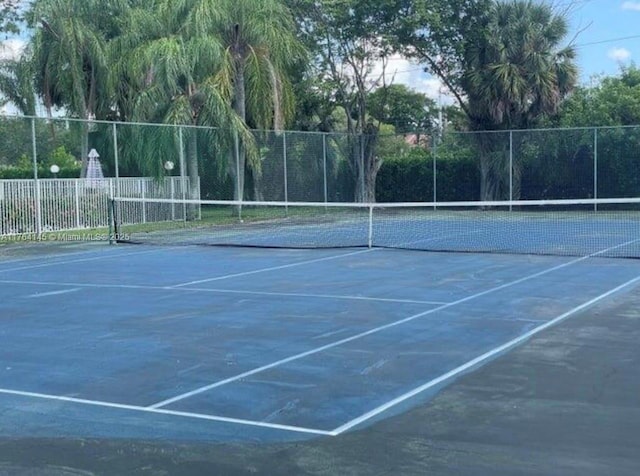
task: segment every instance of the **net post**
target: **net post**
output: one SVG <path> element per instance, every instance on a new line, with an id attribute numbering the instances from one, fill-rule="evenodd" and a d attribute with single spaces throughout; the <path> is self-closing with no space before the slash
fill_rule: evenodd
<path id="1" fill-rule="evenodd" d="M 373 212 L 374 206 L 373 204 L 369 204 L 368 209 L 369 207 L 368 229 L 368 248 L 372 250 L 373 244 Z"/>
<path id="2" fill-rule="evenodd" d="M 114 245 L 116 242 L 116 225 L 114 215 L 114 200 L 111 195 L 108 199 L 108 239 L 109 245 Z"/>
<path id="3" fill-rule="evenodd" d="M 513 130 L 510 130 L 509 133 L 509 211 L 513 211 L 513 204 L 512 206 L 513 200 Z"/>
<path id="4" fill-rule="evenodd" d="M 598 129 L 597 126 L 594 130 L 594 181 L 593 179 L 594 185 L 593 196 L 596 201 L 598 198 Z M 594 202 L 594 211 L 597 212 L 598 210 L 598 206 L 597 202 Z"/>

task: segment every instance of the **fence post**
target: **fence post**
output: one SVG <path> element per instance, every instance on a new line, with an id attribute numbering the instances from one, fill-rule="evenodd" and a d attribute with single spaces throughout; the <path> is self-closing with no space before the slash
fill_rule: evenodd
<path id="1" fill-rule="evenodd" d="M 513 198 L 513 130 L 510 130 L 509 133 L 509 211 L 513 211 L 513 204 L 512 206 Z"/>
<path id="2" fill-rule="evenodd" d="M 328 201 L 328 194 L 327 171 L 327 152 L 326 133 L 322 133 L 323 143 L 323 178 L 324 202 L 327 203 Z"/>
<path id="3" fill-rule="evenodd" d="M 593 196 L 596 201 L 598 199 L 598 128 L 594 128 L 594 181 L 593 179 L 594 185 Z M 598 205 L 595 201 L 594 206 L 594 211 L 598 212 Z"/>
<path id="4" fill-rule="evenodd" d="M 197 200 L 201 200 L 201 192 L 200 176 L 198 176 L 196 181 L 197 183 Z M 202 206 L 200 203 L 198 206 L 198 220 L 202 220 Z"/>
<path id="5" fill-rule="evenodd" d="M 146 211 L 146 182 L 144 179 L 140 182 L 141 188 L 142 207 L 143 223 L 147 223 Z"/>
<path id="6" fill-rule="evenodd" d="M 172 221 L 175 221 L 175 202 L 172 202 L 175 198 L 175 186 L 174 179 L 171 175 L 168 179 L 170 182 L 170 195 L 171 201 L 172 199 L 171 208 L 171 217 Z"/>
<path id="7" fill-rule="evenodd" d="M 31 118 L 32 152 L 33 171 L 34 183 L 35 208 L 36 216 L 36 234 L 38 238 L 41 236 L 42 230 L 42 213 L 41 202 L 40 183 L 38 175 L 37 158 L 36 128 L 35 118 Z"/>
<path id="8" fill-rule="evenodd" d="M 80 182 L 79 184 L 80 179 L 76 179 L 74 180 L 75 186 L 75 197 L 76 219 L 76 224 L 78 229 L 81 228 L 81 219 L 80 198 L 80 192 L 79 187 L 80 189 Z"/>
<path id="9" fill-rule="evenodd" d="M 433 137 L 432 165 L 433 185 L 433 206 L 434 210 L 437 209 L 437 166 L 438 144 L 438 137 L 435 133 Z"/>
<path id="10" fill-rule="evenodd" d="M 364 132 L 361 132 L 360 139 L 360 157 L 359 159 L 360 163 L 361 187 L 361 198 L 360 196 L 362 202 L 366 202 L 367 194 L 365 188 L 365 150 L 364 152 L 365 139 Z"/>
<path id="11" fill-rule="evenodd" d="M 241 174 L 240 165 L 240 150 L 238 134 L 237 130 L 234 130 L 234 148 L 236 160 L 236 177 L 237 197 L 240 203 L 237 207 L 238 215 L 239 220 L 242 221 L 242 203 L 244 195 L 244 190 L 241 190 L 241 179 L 240 172 Z"/>
<path id="12" fill-rule="evenodd" d="M 370 250 L 373 246 L 373 211 L 374 207 L 373 203 L 369 203 L 368 232 L 368 247 Z"/>
<path id="13" fill-rule="evenodd" d="M 287 132 L 283 131 L 283 163 L 284 185 L 284 191 L 285 211 L 289 212 L 287 204 L 288 200 L 288 184 L 287 161 L 287 146 L 286 133 Z"/>
<path id="14" fill-rule="evenodd" d="M 113 137 L 114 153 L 115 181 L 116 179 L 116 189 L 115 193 L 118 198 L 120 197 L 120 189 L 119 180 L 120 176 L 119 171 L 119 155 L 117 133 L 117 127 L 116 123 L 113 123 L 112 128 Z"/>
<path id="15" fill-rule="evenodd" d="M 182 191 L 183 209 L 183 221 L 187 221 L 187 207 L 186 203 L 187 178 L 185 172 L 185 164 L 184 149 L 183 128 L 179 126 L 179 149 L 180 171 L 181 187 Z"/>

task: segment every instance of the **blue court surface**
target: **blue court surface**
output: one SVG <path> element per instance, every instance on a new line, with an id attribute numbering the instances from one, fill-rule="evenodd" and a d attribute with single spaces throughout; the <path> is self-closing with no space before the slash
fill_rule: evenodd
<path id="1" fill-rule="evenodd" d="M 638 260 L 595 257 L 443 253 L 385 249 L 344 249 L 302 250 L 200 247 L 108 246 L 101 244 L 69 251 L 0 259 L 0 437 L 90 437 L 222 441 L 284 441 L 343 434 L 425 403 L 447 384 L 499 356 L 551 326 L 640 285 Z"/>

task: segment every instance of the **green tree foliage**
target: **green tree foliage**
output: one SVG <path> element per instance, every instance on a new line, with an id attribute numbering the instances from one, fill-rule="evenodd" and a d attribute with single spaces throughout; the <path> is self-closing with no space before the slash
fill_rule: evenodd
<path id="1" fill-rule="evenodd" d="M 0 62 L 0 93 L 5 97 L 5 101 L 10 102 L 16 107 L 19 112 L 25 115 L 34 116 L 36 112 L 36 97 L 33 87 L 33 64 L 28 52 L 16 59 L 7 59 Z"/>
<path id="2" fill-rule="evenodd" d="M 295 38 L 292 17 L 278 0 L 247 0 L 214 2 L 198 0 L 183 2 L 160 0 L 151 11 L 147 6 L 133 10 L 130 20 L 131 31 L 139 31 L 122 44 L 133 53 L 125 57 L 123 72 L 132 64 L 134 76 L 127 81 L 135 83 L 140 91 L 133 109 L 136 117 L 176 124 L 215 126 L 217 130 L 208 132 L 189 130 L 187 150 L 189 175 L 194 181 L 198 174 L 198 137 L 208 136 L 206 143 L 227 159 L 210 165 L 221 166 L 232 178 L 236 199 L 243 199 L 245 166 L 252 170 L 256 180 L 260 174 L 260 162 L 246 124 L 262 128 L 282 128 L 285 120 L 292 115 L 293 99 L 285 69 L 304 52 Z M 239 148 L 234 146 L 236 134 L 239 138 Z"/>
<path id="3" fill-rule="evenodd" d="M 483 34 L 466 47 L 464 63 L 465 68 L 461 83 L 462 90 L 466 96 L 465 107 L 471 128 L 475 130 L 516 129 L 533 127 L 546 117 L 556 113 L 563 98 L 575 87 L 578 75 L 574 48 L 561 46 L 568 31 L 566 19 L 554 13 L 551 7 L 528 0 L 514 0 L 507 2 L 496 2 L 488 13 L 483 25 Z M 481 155 L 481 173 L 482 177 L 481 200 L 493 200 L 505 196 L 509 185 L 506 179 L 509 175 L 507 155 L 486 135 L 478 135 Z M 514 170 L 514 197 L 519 198 L 520 172 L 516 166 Z"/>
<path id="4" fill-rule="evenodd" d="M 561 101 L 575 87 L 578 75 L 575 60 L 575 50 L 571 47 L 563 47 L 562 43 L 568 32 L 568 26 L 565 18 L 555 14 L 550 7 L 527 0 L 514 0 L 507 2 L 496 2 L 484 22 L 482 35 L 475 41 L 469 43 L 465 51 L 464 72 L 461 84 L 467 98 L 466 103 L 471 126 L 475 130 L 512 129 L 529 128 L 538 124 L 541 119 L 557 112 Z"/>
<path id="5" fill-rule="evenodd" d="M 228 148 L 232 137 L 232 130 L 244 130 L 244 125 L 231 108 L 229 87 L 220 77 L 224 53 L 224 48 L 214 29 L 207 26 L 222 13 L 210 2 L 177 3 L 170 1 L 158 1 L 152 9 L 145 7 L 132 9 L 127 20 L 130 33 L 119 40 L 118 47 L 129 52 L 122 55 L 120 69 L 128 75 L 127 82 L 133 85 L 138 92 L 131 107 L 131 117 L 137 120 L 192 126 L 211 125 L 221 126 L 216 131 L 185 128 L 181 137 L 176 137 L 175 129 L 140 127 L 126 129 L 134 143 L 141 144 L 142 148 L 135 149 L 135 155 L 153 169 L 153 174 L 160 174 L 165 158 L 158 159 L 156 148 L 148 146 L 153 142 L 165 144 L 164 150 L 168 159 L 179 150 L 181 139 L 186 149 L 187 171 L 191 183 L 192 199 L 197 198 L 197 182 L 199 174 L 199 146 L 217 144 L 219 149 Z"/>
<path id="6" fill-rule="evenodd" d="M 112 98 L 109 68 L 110 60 L 107 37 L 105 31 L 111 29 L 111 17 L 107 14 L 97 16 L 96 12 L 104 10 L 103 2 L 96 0 L 36 0 L 27 16 L 30 25 L 34 30 L 31 43 L 35 89 L 50 112 L 53 107 L 64 108 L 72 116 L 84 119 L 101 118 L 110 107 Z M 82 177 L 86 173 L 90 125 L 86 124 L 83 131 L 82 146 L 83 168 Z M 126 0 L 110 2 L 111 8 L 118 3 L 124 9 Z"/>
<path id="7" fill-rule="evenodd" d="M 20 30 L 19 23 L 21 19 L 20 8 L 21 0 L 0 0 L 0 32 L 7 34 L 18 34 Z"/>
<path id="8" fill-rule="evenodd" d="M 425 95 L 414 91 L 402 84 L 394 84 L 386 88 L 377 89 L 369 95 L 370 115 L 382 123 L 393 125 L 397 133 L 407 133 L 421 131 L 430 131 L 434 130 L 438 113 L 436 103 Z"/>
<path id="9" fill-rule="evenodd" d="M 387 34 L 392 40 L 394 47 L 404 55 L 413 59 L 424 65 L 425 69 L 439 78 L 447 88 L 449 93 L 455 96 L 460 106 L 464 109 L 466 105 L 464 94 L 461 86 L 466 69 L 465 64 L 466 49 L 484 35 L 483 24 L 489 16 L 496 0 L 402 0 L 403 14 L 387 25 Z"/>
<path id="10" fill-rule="evenodd" d="M 633 65 L 622 69 L 620 75 L 616 77 L 607 77 L 599 79 L 594 86 L 585 86 L 577 88 L 562 105 L 554 124 L 566 127 L 612 126 L 623 125 L 635 125 L 640 124 L 640 69 Z"/>
<path id="11" fill-rule="evenodd" d="M 577 88 L 562 105 L 559 114 L 551 124 L 566 127 L 580 127 L 605 126 L 597 131 L 587 130 L 591 150 L 598 153 L 598 196 L 602 198 L 636 197 L 640 192 L 640 174 L 629 172 L 640 169 L 640 127 L 633 127 L 640 124 L 640 70 L 633 65 L 622 69 L 618 76 L 602 78 L 592 86 L 588 86 Z M 575 176 L 575 167 L 570 173 Z"/>
<path id="12" fill-rule="evenodd" d="M 407 12 L 408 3 L 403 0 L 349 0 L 337 1 L 289 0 L 289 4 L 295 14 L 300 36 L 312 52 L 313 62 L 308 73 L 315 78 L 313 94 L 332 106 L 332 110 L 322 109 L 319 101 L 315 103 L 322 127 L 326 129 L 338 119 L 334 113 L 339 106 L 343 112 L 349 137 L 345 152 L 355 181 L 355 199 L 359 201 L 375 201 L 376 176 L 381 164 L 381 158 L 375 153 L 380 123 L 373 120 L 369 113 L 369 95 L 375 88 L 387 88 L 389 79 L 385 66 L 392 52 L 392 43 L 385 35 L 390 25 Z"/>
<path id="13" fill-rule="evenodd" d="M 212 27 L 219 35 L 224 49 L 223 62 L 220 72 L 221 83 L 229 85 L 232 96 L 232 105 L 239 118 L 244 122 L 261 129 L 273 128 L 279 131 L 293 115 L 294 106 L 293 91 L 287 75 L 288 69 L 304 55 L 304 49 L 295 36 L 295 24 L 288 8 L 279 0 L 219 0 L 222 15 L 212 22 Z M 237 184 L 235 198 L 242 199 L 245 178 L 244 173 L 248 150 L 243 145 L 229 157 L 235 157 L 228 165 L 229 174 Z M 252 168 L 255 192 L 259 195 L 261 174 L 259 160 L 254 160 Z"/>
<path id="14" fill-rule="evenodd" d="M 566 19 L 549 5 L 529 0 L 453 0 L 442 4 L 425 1 L 414 1 L 415 16 L 404 21 L 398 29 L 398 41 L 408 54 L 425 64 L 430 71 L 439 77 L 458 101 L 472 130 L 498 130 L 533 127 L 545 118 L 556 113 L 562 100 L 575 86 L 578 77 L 574 49 L 562 45 L 568 30 Z M 509 177 L 507 155 L 508 142 L 497 144 L 486 135 L 477 135 L 482 180 L 481 199 L 490 200 L 505 197 L 505 177 Z M 519 173 L 516 169 L 515 174 L 517 189 Z"/>
<path id="15" fill-rule="evenodd" d="M 31 115 L 35 114 L 35 95 L 33 91 L 32 76 L 30 69 L 30 62 L 27 57 L 29 55 L 24 55 L 20 58 L 6 58 L 0 62 L 0 93 L 3 97 L 1 104 L 12 103 L 21 114 Z M 20 32 L 19 24 L 22 18 L 19 0 L 0 0 L 0 33 L 7 35 L 14 35 Z"/>

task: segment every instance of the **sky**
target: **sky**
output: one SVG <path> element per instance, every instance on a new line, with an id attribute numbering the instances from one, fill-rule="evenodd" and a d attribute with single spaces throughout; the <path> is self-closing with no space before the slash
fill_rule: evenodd
<path id="1" fill-rule="evenodd" d="M 566 9 L 570 27 L 570 33 L 567 38 L 567 43 L 572 42 L 577 49 L 581 83 L 588 85 L 599 75 L 614 75 L 619 71 L 621 66 L 628 65 L 637 60 L 640 65 L 640 0 L 546 0 L 560 9 Z M 387 70 L 388 78 L 393 77 L 395 82 L 403 83 L 418 91 L 423 92 L 434 99 L 441 100 L 444 104 L 453 102 L 440 85 L 439 81 L 425 73 L 419 65 L 413 64 L 397 55 L 389 64 Z M 4 41 L 0 53 L 0 58 L 13 56 L 19 53 L 24 44 L 24 38 L 12 38 Z"/>
<path id="2" fill-rule="evenodd" d="M 617 74 L 621 67 L 636 61 L 640 64 L 640 0 L 556 0 L 552 2 L 559 8 L 568 8 L 567 16 L 571 32 L 567 38 L 567 43 L 573 43 L 577 50 L 581 84 L 591 84 L 596 76 Z M 395 80 L 427 94 L 434 99 L 442 99 L 445 104 L 452 101 L 441 88 L 439 81 L 424 73 L 419 66 L 414 65 L 397 56 L 388 67 L 389 74 L 395 73 Z"/>

